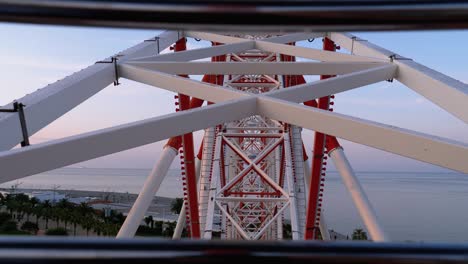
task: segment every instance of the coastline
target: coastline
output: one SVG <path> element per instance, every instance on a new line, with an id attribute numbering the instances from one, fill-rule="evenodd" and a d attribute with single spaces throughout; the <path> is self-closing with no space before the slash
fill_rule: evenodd
<path id="1" fill-rule="evenodd" d="M 25 193 L 29 194 L 33 192 L 52 192 L 54 191 L 59 194 L 64 194 L 68 198 L 81 198 L 85 197 L 94 198 L 91 203 L 95 209 L 104 209 L 104 207 L 109 207 L 114 210 L 121 212 L 125 215 L 130 211 L 131 207 L 139 195 L 137 194 L 118 192 L 99 191 L 77 190 L 53 189 L 19 188 L 14 191 L 20 193 Z M 150 207 L 149 208 L 146 215 L 151 215 L 156 219 L 172 221 L 177 220 L 177 215 L 171 212 L 171 203 L 176 199 L 160 196 L 155 196 Z M 0 192 L 11 192 L 12 188 L 0 188 Z"/>

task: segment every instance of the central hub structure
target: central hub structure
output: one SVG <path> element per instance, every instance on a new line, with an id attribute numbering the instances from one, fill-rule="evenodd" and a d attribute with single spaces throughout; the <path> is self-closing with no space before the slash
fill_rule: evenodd
<path id="1" fill-rule="evenodd" d="M 295 239 L 303 236 L 305 224 L 306 193 L 303 149 L 300 128 L 259 115 L 255 115 L 239 120 L 222 124 L 217 127 L 205 130 L 203 145 L 203 158 L 201 162 L 200 197 L 199 195 L 201 226 L 204 231 L 203 237 L 211 240 L 213 232 L 220 233 L 222 239 L 270 240 L 283 239 L 283 224 L 286 208 L 291 219 L 292 233 Z M 255 94 L 265 93 L 284 88 L 284 76 L 272 74 L 238 74 L 238 75 L 223 75 L 223 86 Z M 227 62 L 260 62 L 264 63 L 281 61 L 281 57 L 276 54 L 257 51 L 248 51 L 243 53 L 229 54 L 225 57 Z"/>

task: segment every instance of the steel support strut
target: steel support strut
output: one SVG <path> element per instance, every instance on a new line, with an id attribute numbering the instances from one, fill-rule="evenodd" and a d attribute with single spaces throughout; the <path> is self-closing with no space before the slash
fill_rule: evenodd
<path id="1" fill-rule="evenodd" d="M 319 132 L 315 132 L 314 144 L 312 157 L 311 178 L 311 182 L 310 184 L 306 223 L 305 239 L 316 239 L 319 228 L 319 224 L 321 209 L 320 210 L 322 197 L 321 191 L 323 190 L 321 185 L 322 177 L 325 173 L 324 159 L 325 149 L 325 141 L 326 135 Z M 335 46 L 334 42 L 327 38 L 323 38 L 323 49 L 329 51 L 335 51 Z M 328 110 L 330 102 L 329 96 L 319 98 L 318 108 Z M 321 79 L 327 79 L 335 76 L 323 75 L 322 74 Z M 305 105 L 313 106 L 315 103 L 309 103 Z"/>
<path id="2" fill-rule="evenodd" d="M 195 163 L 195 159 L 193 139 L 193 133 L 187 133 L 182 136 L 182 143 L 183 151 L 184 155 L 183 164 L 185 168 L 185 181 L 187 188 L 187 202 L 186 204 L 188 208 L 187 212 L 189 221 L 188 224 L 190 230 L 190 234 L 192 238 L 200 238 L 199 214 L 198 209 L 197 182 L 196 178 Z M 190 97 L 186 95 L 180 94 L 179 95 L 180 110 L 185 110 L 190 109 Z M 174 51 L 176 52 L 186 50 L 186 38 L 182 38 L 176 42 Z"/>
<path id="3" fill-rule="evenodd" d="M 378 242 L 384 242 L 389 240 L 379 223 L 375 211 L 366 195 L 344 153 L 342 148 L 339 146 L 329 151 L 329 154 L 341 176 L 344 183 L 351 196 L 366 227 L 369 232 L 371 239 Z"/>
<path id="4" fill-rule="evenodd" d="M 118 233 L 116 238 L 130 238 L 134 236 L 141 222 L 153 199 L 168 171 L 170 166 L 177 155 L 178 144 L 170 140 L 164 149 L 159 160 L 155 165 L 145 182 L 136 200 Z"/>

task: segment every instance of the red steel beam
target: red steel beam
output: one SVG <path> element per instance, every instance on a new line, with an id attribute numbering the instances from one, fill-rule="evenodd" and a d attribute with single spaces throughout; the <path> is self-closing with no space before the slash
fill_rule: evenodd
<path id="1" fill-rule="evenodd" d="M 200 238 L 200 230 L 199 217 L 198 204 L 197 185 L 195 165 L 195 159 L 193 139 L 193 133 L 187 133 L 182 136 L 182 144 L 184 155 L 184 161 L 186 177 L 187 195 L 187 204 L 188 208 L 187 212 L 190 217 L 190 222 L 188 223 L 190 227 L 191 237 L 194 238 Z M 183 94 L 179 94 L 180 108 L 182 111 L 190 109 L 190 97 Z M 186 39 L 182 38 L 176 42 L 174 50 L 175 52 L 182 51 L 186 50 Z M 187 78 L 189 77 L 186 75 L 180 75 Z"/>
<path id="2" fill-rule="evenodd" d="M 321 202 L 319 201 L 321 194 L 321 180 L 325 173 L 323 164 L 325 152 L 325 141 L 326 135 L 319 132 L 315 132 L 314 146 L 313 149 L 311 173 L 311 183 L 309 188 L 309 192 L 307 213 L 306 222 L 305 239 L 316 239 L 318 230 L 320 213 L 320 208 Z M 329 95 L 325 97 L 319 98 L 318 108 L 328 110 L 330 103 Z M 327 38 L 324 38 L 323 49 L 329 51 L 335 51 L 335 46 L 334 42 Z M 320 79 L 327 79 L 335 76 L 326 75 L 322 75 Z M 307 105 L 314 106 L 314 102 L 307 102 Z"/>

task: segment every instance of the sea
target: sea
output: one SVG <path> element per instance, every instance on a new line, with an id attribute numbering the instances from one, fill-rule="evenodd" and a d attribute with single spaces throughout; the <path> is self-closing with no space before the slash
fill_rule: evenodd
<path id="1" fill-rule="evenodd" d="M 459 173 L 421 172 L 388 172 L 365 171 L 356 173 L 368 197 L 375 209 L 384 229 L 391 239 L 395 241 L 436 242 L 468 242 L 468 175 Z M 21 188 L 71 190 L 85 190 L 109 192 L 138 193 L 151 169 L 62 168 L 56 170 L 1 184 L 1 188 Z M 350 196 L 344 186 L 338 173 L 332 171 L 327 173 L 325 185 L 323 210 L 325 219 L 329 228 L 343 234 L 351 234 L 354 229 L 364 227 Z M 182 197 L 182 184 L 179 170 L 170 170 L 156 196 L 171 197 Z"/>

